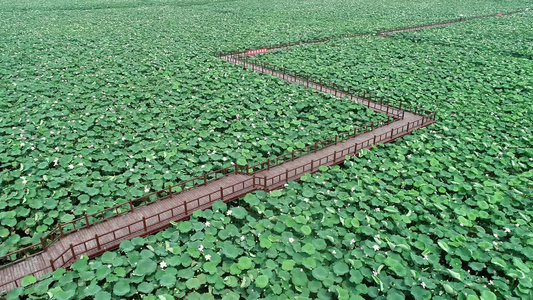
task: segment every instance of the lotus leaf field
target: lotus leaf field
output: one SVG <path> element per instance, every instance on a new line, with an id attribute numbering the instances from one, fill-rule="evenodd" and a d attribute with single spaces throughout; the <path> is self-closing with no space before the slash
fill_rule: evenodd
<path id="1" fill-rule="evenodd" d="M 492 18 L 386 37 L 367 36 L 296 47 L 287 50 L 257 55 L 253 59 L 352 88 L 438 110 L 438 122 L 391 144 L 360 153 L 340 166 L 325 169 L 270 193 L 256 192 L 229 204 L 220 203 L 155 235 L 123 242 L 119 249 L 92 259 L 81 258 L 69 270 L 59 269 L 37 282 L 33 276 L 25 277 L 23 286 L 8 293 L 7 299 L 213 299 L 484 299 L 533 299 L 533 235 L 532 228 L 533 162 L 532 127 L 533 87 L 533 18 L 528 11 L 511 16 Z M 0 256 L 36 242 L 57 224 L 96 211 L 235 162 L 252 164 L 385 117 L 349 100 L 316 93 L 269 76 L 246 71 L 213 57 L 214 52 L 417 24 L 525 8 L 528 1 L 376 1 L 221 1 L 41 1 L 0 1 L 0 182 Z"/>
<path id="2" fill-rule="evenodd" d="M 388 4 L 368 0 L 358 4 L 343 0 L 315 1 L 287 5 L 284 1 L 250 2 L 243 6 L 239 1 L 147 1 L 97 0 L 80 2 L 59 0 L 14 2 L 0 0 L 0 42 L 3 50 L 0 57 L 0 102 L 0 185 L 0 256 L 35 243 L 56 225 L 115 205 L 230 164 L 230 162 L 255 163 L 384 117 L 353 103 L 315 94 L 277 79 L 248 72 L 226 64 L 213 56 L 213 52 L 253 46 L 439 21 L 457 17 L 458 10 L 466 16 L 524 8 L 520 1 L 488 2 L 450 0 L 429 6 L 423 1 Z M 305 17 L 316 12 L 317 5 L 328 5 L 315 20 Z M 360 5 L 376 13 L 361 12 Z M 288 31 L 286 20 L 294 22 Z M 420 13 L 415 16 L 409 13 L 414 10 Z M 211 26 L 218 21 L 224 26 Z"/>

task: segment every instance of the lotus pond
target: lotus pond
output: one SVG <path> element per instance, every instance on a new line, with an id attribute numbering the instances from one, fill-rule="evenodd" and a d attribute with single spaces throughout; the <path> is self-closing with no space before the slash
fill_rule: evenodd
<path id="1" fill-rule="evenodd" d="M 53 0 L 34 2 L 0 0 L 0 42 L 3 50 L 0 56 L 0 179 L 0 255 L 35 243 L 58 223 L 112 206 L 118 203 L 227 165 L 232 161 L 257 162 L 345 130 L 382 117 L 354 104 L 317 95 L 279 80 L 241 70 L 213 57 L 213 52 L 267 44 L 388 28 L 456 18 L 460 14 L 467 16 L 524 8 L 522 1 L 443 1 L 429 5 L 426 1 L 394 2 L 364 1 L 360 3 L 343 0 L 314 1 L 289 3 L 285 1 L 186 1 L 161 0 L 139 1 L 108 0 L 76 1 Z"/>
<path id="2" fill-rule="evenodd" d="M 218 297 L 345 297 L 345 292 L 357 290 L 362 297 L 391 297 L 489 299 L 506 297 L 528 299 L 532 266 L 531 201 L 532 190 L 531 95 L 533 73 L 530 12 L 518 15 L 381 38 L 371 37 L 337 41 L 257 57 L 264 60 L 331 81 L 397 99 L 440 109 L 438 124 L 351 161 L 345 167 L 328 170 L 270 195 L 257 193 L 246 201 L 260 200 L 265 209 L 223 206 L 155 236 L 124 243 L 122 249 L 95 259 L 76 263 L 72 272 L 59 271 L 32 288 L 14 290 L 9 297 L 24 293 L 31 298 L 48 298 L 50 293 L 58 299 L 131 296 L 137 293 L 179 298 L 192 289 L 191 298 L 212 294 Z M 314 94 L 276 79 L 244 71 L 215 59 L 211 52 L 438 21 L 464 16 L 524 9 L 524 1 L 454 1 L 364 2 L 330 0 L 287 3 L 283 1 L 214 1 L 210 3 L 174 1 L 119 2 L 0 1 L 0 97 L 0 178 L 0 255 L 35 242 L 52 227 L 86 211 L 92 212 L 242 158 L 250 163 L 289 150 L 297 139 L 304 145 L 381 116 L 352 103 Z"/>
<path id="3" fill-rule="evenodd" d="M 290 182 L 284 189 L 269 193 L 257 192 L 229 205 L 216 203 L 212 209 L 196 213 L 193 218 L 155 235 L 121 243 L 120 249 L 91 260 L 82 259 L 75 263 L 72 271 L 59 270 L 32 287 L 11 291 L 10 298 L 22 294 L 37 299 L 51 295 L 59 299 L 86 298 L 108 299 L 125 297 L 153 299 L 189 298 L 194 299 L 224 298 L 345 299 L 530 299 L 532 290 L 533 244 L 531 198 L 532 191 L 531 92 L 532 66 L 526 33 L 532 21 L 529 14 L 507 18 L 493 19 L 420 32 L 395 35 L 388 38 L 365 38 L 339 42 L 346 53 L 338 51 L 335 61 L 330 56 L 335 43 L 295 49 L 307 54 L 283 57 L 288 51 L 260 57 L 280 63 L 309 74 L 317 72 L 330 78 L 343 77 L 346 86 L 357 86 L 386 95 L 439 107 L 439 121 L 428 129 L 420 130 L 394 143 L 361 153 L 340 167 L 322 168 L 320 173 L 304 176 L 300 183 Z M 312 54 L 329 58 L 311 63 L 306 60 Z M 371 61 L 377 76 L 370 76 L 366 60 Z M 355 64 L 348 74 L 338 65 Z M 499 51 L 489 43 L 501 45 Z M 388 66 L 394 66 L 384 78 Z M 34 282 L 30 276 L 25 283 Z"/>

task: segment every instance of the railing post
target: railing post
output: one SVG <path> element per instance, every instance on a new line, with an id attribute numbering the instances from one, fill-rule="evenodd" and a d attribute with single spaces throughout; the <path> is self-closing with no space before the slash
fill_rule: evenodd
<path id="1" fill-rule="evenodd" d="M 97 249 L 100 250 L 101 248 L 101 246 L 99 240 L 98 234 L 95 234 L 95 240 L 97 245 Z"/>
<path id="2" fill-rule="evenodd" d="M 134 210 L 132 202 L 132 201 L 131 197 L 129 201 L 130 207 L 130 211 L 133 212 Z"/>
<path id="3" fill-rule="evenodd" d="M 314 166 L 314 161 L 312 158 L 311 163 L 311 171 L 310 169 L 311 173 L 314 167 L 313 164 Z"/>
<path id="4" fill-rule="evenodd" d="M 46 247 L 44 239 L 41 237 L 40 238 L 41 245 L 43 249 L 43 251 L 46 251 Z"/>
<path id="5" fill-rule="evenodd" d="M 354 147 L 354 155 L 358 154 L 357 153 L 357 142 Z"/>
<path id="6" fill-rule="evenodd" d="M 252 186 L 255 190 L 256 183 L 255 181 L 256 179 L 256 177 L 254 173 L 253 175 Z"/>
<path id="7" fill-rule="evenodd" d="M 408 122 L 407 127 L 407 131 L 406 129 L 407 133 L 409 131 L 409 127 L 410 123 Z"/>
<path id="8" fill-rule="evenodd" d="M 204 187 L 207 183 L 207 179 L 205 171 L 203 174 L 204 182 Z"/>
<path id="9" fill-rule="evenodd" d="M 238 174 L 238 166 L 240 166 L 236 163 L 234 163 L 235 169 L 235 174 Z"/>
<path id="10" fill-rule="evenodd" d="M 60 236 L 63 237 L 64 237 L 63 231 L 62 228 L 61 223 L 59 223 L 58 226 L 60 232 Z"/>
<path id="11" fill-rule="evenodd" d="M 52 259 L 48 260 L 50 261 L 50 264 L 53 272 L 54 271 L 56 270 L 54 264 L 53 260 Z"/>
<path id="12" fill-rule="evenodd" d="M 348 87 L 347 94 L 350 95 L 350 87 Z M 350 96 L 350 98 L 351 98 L 351 97 Z"/>
<path id="13" fill-rule="evenodd" d="M 402 100 L 400 100 L 399 110 L 400 109 L 401 111 L 402 107 Z"/>
<path id="14" fill-rule="evenodd" d="M 389 112 L 389 107 L 387 104 L 387 108 L 386 113 L 388 116 Z"/>
<path id="15" fill-rule="evenodd" d="M 246 164 L 246 174 L 249 174 L 249 164 Z"/>
<path id="16" fill-rule="evenodd" d="M 336 135 L 335 138 L 335 145 L 337 145 L 338 139 L 338 135 Z"/>
<path id="17" fill-rule="evenodd" d="M 335 162 L 337 157 L 336 158 L 337 154 L 336 155 L 337 151 L 334 151 L 334 157 L 333 162 Z"/>
<path id="18" fill-rule="evenodd" d="M 267 161 L 267 170 L 270 170 L 270 158 L 268 158 Z"/>
<path id="19" fill-rule="evenodd" d="M 266 192 L 267 188 L 267 177 L 265 174 L 264 179 L 264 189 Z"/>
<path id="20" fill-rule="evenodd" d="M 287 168 L 285 172 L 286 177 L 286 181 L 288 184 L 289 179 L 288 174 L 288 170 Z"/>
<path id="21" fill-rule="evenodd" d="M 143 216 L 142 221 L 143 219 L 143 226 L 145 233 L 147 230 L 146 217 Z"/>
<path id="22" fill-rule="evenodd" d="M 222 202 L 224 198 L 223 190 L 223 187 L 220 187 L 220 193 Z"/>
<path id="23" fill-rule="evenodd" d="M 376 135 L 374 135 L 373 142 L 374 146 L 376 142 Z"/>
<path id="24" fill-rule="evenodd" d="M 393 130 L 395 129 L 391 129 L 391 139 L 393 136 Z"/>
<path id="25" fill-rule="evenodd" d="M 170 185 L 168 186 L 170 198 L 172 198 L 172 190 Z"/>
<path id="26" fill-rule="evenodd" d="M 295 152 L 293 149 L 291 155 L 292 153 L 292 161 L 294 161 L 295 157 Z"/>
<path id="27" fill-rule="evenodd" d="M 374 129 L 374 121 L 373 123 L 372 121 L 371 126 L 372 132 Z"/>
<path id="28" fill-rule="evenodd" d="M 84 215 L 84 219 L 85 217 L 87 227 L 90 228 L 91 225 L 90 224 L 88 218 L 87 212 L 85 210 Z"/>
<path id="29" fill-rule="evenodd" d="M 316 152 L 317 151 L 318 143 L 319 142 L 315 142 L 315 147 L 314 152 Z"/>
<path id="30" fill-rule="evenodd" d="M 70 248 L 72 255 L 72 256 L 74 259 L 75 261 L 76 257 L 73 245 L 71 244 L 70 243 Z"/>
<path id="31" fill-rule="evenodd" d="M 405 110 L 402 110 L 402 119 L 404 119 Z"/>

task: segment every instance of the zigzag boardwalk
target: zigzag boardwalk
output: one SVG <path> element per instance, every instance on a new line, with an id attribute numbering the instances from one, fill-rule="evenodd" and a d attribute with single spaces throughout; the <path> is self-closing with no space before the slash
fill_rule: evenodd
<path id="1" fill-rule="evenodd" d="M 126 214 L 116 217 L 111 221 L 103 222 L 66 235 L 55 243 L 47 247 L 45 251 L 4 269 L 0 270 L 1 290 L 9 290 L 20 285 L 20 281 L 24 276 L 33 275 L 39 277 L 60 267 L 67 267 L 82 255 L 95 256 L 109 250 L 116 249 L 123 240 L 150 234 L 170 226 L 170 222 L 186 219 L 196 210 L 209 208 L 214 201 L 221 200 L 227 202 L 257 190 L 264 190 L 268 191 L 282 187 L 287 181 L 299 179 L 303 174 L 316 172 L 320 166 L 327 166 L 342 163 L 347 155 L 353 155 L 363 148 L 370 148 L 373 144 L 390 142 L 415 130 L 433 123 L 433 119 L 403 111 L 404 118 L 396 121 L 391 121 L 362 134 L 355 134 L 343 142 L 337 137 L 337 142 L 331 141 L 331 145 L 303 156 L 292 158 L 292 153 L 281 165 L 269 167 L 271 161 L 247 168 L 245 174 L 241 174 L 236 166 L 235 173 L 191 190 L 169 196 L 164 200 L 136 209 Z M 254 173 L 253 169 L 263 169 Z"/>
<path id="2" fill-rule="evenodd" d="M 316 172 L 320 166 L 328 166 L 342 163 L 347 155 L 354 155 L 364 148 L 371 148 L 374 144 L 391 142 L 415 130 L 429 125 L 435 122 L 435 113 L 369 95 L 348 90 L 340 90 L 334 86 L 315 81 L 295 74 L 290 74 L 273 66 L 260 65 L 248 62 L 244 51 L 217 56 L 230 63 L 240 65 L 259 73 L 272 75 L 292 83 L 300 84 L 319 92 L 328 93 L 338 97 L 348 97 L 378 112 L 386 114 L 389 118 L 335 136 L 331 138 L 253 166 L 244 166 L 236 165 L 201 176 L 169 188 L 116 206 L 103 212 L 87 215 L 65 224 L 61 224 L 37 244 L 7 255 L 0 258 L 0 262 L 6 264 L 0 271 L 0 292 L 4 290 L 8 291 L 21 285 L 21 279 L 28 275 L 39 277 L 58 268 L 67 268 L 81 255 L 96 256 L 108 250 L 116 249 L 123 240 L 151 234 L 170 226 L 170 221 L 186 220 L 195 210 L 211 208 L 213 202 L 220 200 L 227 202 L 236 199 L 256 190 L 270 191 L 281 187 L 290 180 L 297 180 L 306 173 Z M 403 28 L 377 33 L 384 36 L 395 32 L 410 31 L 453 24 L 468 20 L 464 19 L 442 23 Z M 295 44 L 271 46 L 271 50 L 287 48 Z M 325 41 L 314 40 L 306 43 L 316 43 Z M 154 195 L 157 199 L 151 199 Z"/>

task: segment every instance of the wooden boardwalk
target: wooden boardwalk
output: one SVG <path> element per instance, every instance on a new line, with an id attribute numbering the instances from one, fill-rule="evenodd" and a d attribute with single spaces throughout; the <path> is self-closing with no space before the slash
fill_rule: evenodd
<path id="1" fill-rule="evenodd" d="M 289 76 L 273 70 L 261 68 L 261 72 L 280 77 L 287 81 L 306 85 L 318 91 L 349 97 L 366 105 L 379 112 L 387 112 L 396 119 L 389 124 L 375 128 L 371 131 L 352 137 L 345 141 L 335 143 L 330 146 L 262 171 L 251 174 L 233 174 L 209 183 L 201 187 L 189 190 L 166 199 L 143 207 L 108 221 L 66 235 L 44 251 L 9 267 L 0 270 L 0 290 L 9 290 L 16 287 L 24 276 L 31 275 L 39 277 L 60 267 L 67 267 L 82 255 L 95 256 L 118 247 L 123 240 L 150 234 L 170 226 L 170 221 L 186 220 L 195 210 L 210 208 L 214 201 L 221 200 L 227 202 L 257 190 L 271 190 L 283 187 L 286 182 L 299 179 L 303 174 L 316 172 L 320 166 L 328 166 L 342 163 L 347 155 L 354 155 L 363 148 L 371 148 L 374 144 L 390 142 L 415 130 L 433 123 L 432 119 L 392 107 L 386 108 L 382 105 L 316 84 L 306 82 L 295 76 Z M 241 60 L 227 57 L 232 63 L 243 64 Z M 257 72 L 260 68 L 254 65 L 249 67 Z M 187 212 L 184 205 L 187 201 Z"/>
<path id="2" fill-rule="evenodd" d="M 236 165 L 234 173 L 208 182 L 204 177 L 204 184 L 177 194 L 171 193 L 160 201 L 138 208 L 131 208 L 131 212 L 119 214 L 115 217 L 92 226 L 88 221 L 84 228 L 63 235 L 42 251 L 0 269 L 0 291 L 8 291 L 20 285 L 23 277 L 33 275 L 38 278 L 58 268 L 67 268 L 82 255 L 93 257 L 118 247 L 122 241 L 154 233 L 170 226 L 170 221 L 178 221 L 186 219 L 196 210 L 210 208 L 213 202 L 219 200 L 226 202 L 239 198 L 251 192 L 259 190 L 269 191 L 283 187 L 288 181 L 297 180 L 306 173 L 314 173 L 322 166 L 328 166 L 342 163 L 347 155 L 354 155 L 364 148 L 368 149 L 377 144 L 391 142 L 410 133 L 414 130 L 427 126 L 435 122 L 436 115 L 431 112 L 408 108 L 408 106 L 396 105 L 352 93 L 330 86 L 312 81 L 294 74 L 290 75 L 282 71 L 251 63 L 244 59 L 246 52 L 219 56 L 231 64 L 241 65 L 255 72 L 278 77 L 289 82 L 302 85 L 318 92 L 331 94 L 338 97 L 347 97 L 389 117 L 389 121 L 373 124 L 370 131 L 349 133 L 337 141 L 337 136 L 327 146 L 297 157 L 292 152 L 292 159 L 285 159 L 283 163 L 270 166 L 270 159 L 266 169 L 262 163 L 257 171 L 246 168 L 246 172 L 240 172 Z M 402 31 L 395 30 L 389 33 Z M 403 31 L 414 30 L 410 28 Z"/>

